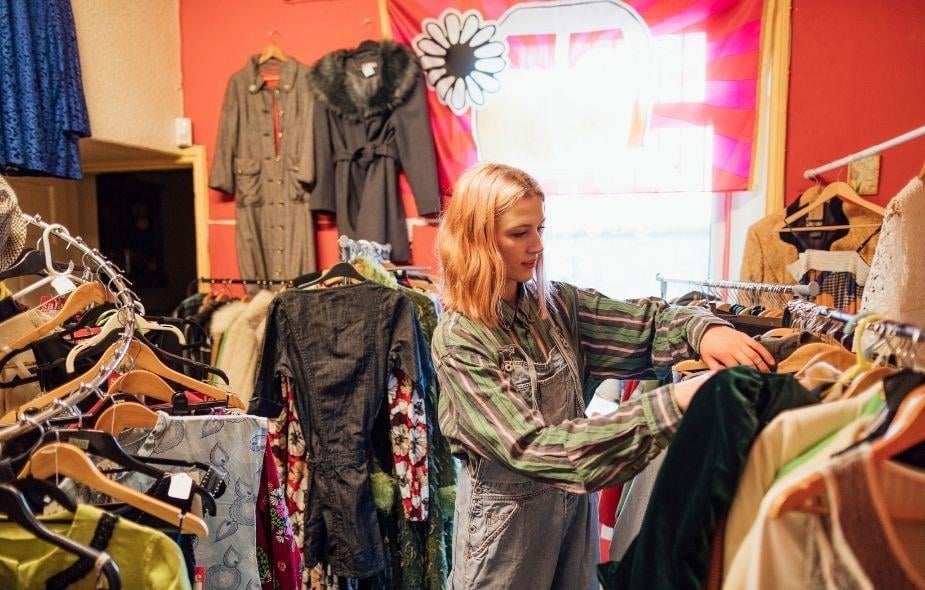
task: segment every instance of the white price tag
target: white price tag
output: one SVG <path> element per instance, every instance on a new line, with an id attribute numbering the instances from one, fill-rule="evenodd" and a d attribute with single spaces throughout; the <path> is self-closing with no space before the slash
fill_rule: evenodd
<path id="1" fill-rule="evenodd" d="M 190 498 L 193 480 L 188 474 L 180 472 L 171 476 L 168 491 L 168 496 L 182 500 Z"/>
<path id="2" fill-rule="evenodd" d="M 376 71 L 378 64 L 377 62 L 365 62 L 360 65 L 363 75 L 368 78 L 376 75 Z"/>
<path id="3" fill-rule="evenodd" d="M 54 278 L 51 282 L 51 285 L 60 296 L 75 290 L 77 285 L 67 277 L 62 276 Z"/>

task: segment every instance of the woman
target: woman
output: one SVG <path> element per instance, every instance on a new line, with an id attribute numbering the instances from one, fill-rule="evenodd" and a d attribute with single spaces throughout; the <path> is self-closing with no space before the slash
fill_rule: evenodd
<path id="1" fill-rule="evenodd" d="M 577 590 L 596 588 L 595 568 L 598 562 L 596 490 L 630 479 L 664 448 L 699 385 L 698 381 L 666 386 L 622 405 L 616 413 L 587 419 L 583 412 L 597 385 L 605 378 L 667 377 L 674 363 L 699 355 L 713 369 L 745 363 L 766 371 L 773 359 L 762 346 L 715 317 L 693 309 L 670 306 L 656 298 L 622 302 L 563 283 L 546 284 L 543 272 L 544 193 L 536 181 L 523 171 L 501 164 L 481 164 L 470 169 L 458 180 L 436 239 L 442 274 L 442 301 L 446 310 L 434 335 L 432 351 L 442 390 L 439 409 L 441 429 L 465 464 L 457 491 L 451 588 L 456 589 L 557 588 Z"/>

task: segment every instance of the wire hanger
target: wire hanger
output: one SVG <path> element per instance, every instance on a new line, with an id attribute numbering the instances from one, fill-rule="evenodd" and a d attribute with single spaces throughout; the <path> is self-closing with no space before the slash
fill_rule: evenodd
<path id="1" fill-rule="evenodd" d="M 44 479 L 54 476 L 65 476 L 114 498 L 177 527 L 181 532 L 194 534 L 200 537 L 208 536 L 208 528 L 203 520 L 198 516 L 184 512 L 171 505 L 118 483 L 104 476 L 82 450 L 72 444 L 55 442 L 39 448 L 31 457 L 18 477 L 23 478 L 31 476 Z"/>

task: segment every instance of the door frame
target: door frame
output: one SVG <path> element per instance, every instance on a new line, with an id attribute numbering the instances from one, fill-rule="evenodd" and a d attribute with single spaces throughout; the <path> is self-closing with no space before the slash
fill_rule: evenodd
<path id="1" fill-rule="evenodd" d="M 121 160 L 117 162 L 104 162 L 83 165 L 84 174 L 95 174 L 192 169 L 194 201 L 196 265 L 198 277 L 211 277 L 210 269 L 208 216 L 209 212 L 209 194 L 206 149 L 200 144 L 181 149 L 175 156 L 166 153 L 163 157 L 156 157 Z"/>

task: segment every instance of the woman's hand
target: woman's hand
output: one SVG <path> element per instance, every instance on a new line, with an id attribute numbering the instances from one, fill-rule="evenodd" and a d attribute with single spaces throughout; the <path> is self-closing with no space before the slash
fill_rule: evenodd
<path id="1" fill-rule="evenodd" d="M 722 368 L 743 365 L 754 367 L 763 372 L 768 372 L 775 362 L 770 352 L 759 343 L 745 334 L 727 326 L 716 326 L 708 328 L 701 339 L 699 351 L 702 359 L 711 370 L 717 370 Z"/>

